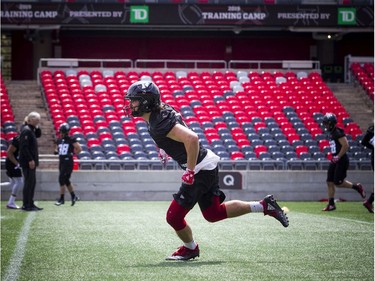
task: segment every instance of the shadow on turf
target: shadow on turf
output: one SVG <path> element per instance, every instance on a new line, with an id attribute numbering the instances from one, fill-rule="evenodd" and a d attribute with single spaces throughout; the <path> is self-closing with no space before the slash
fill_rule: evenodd
<path id="1" fill-rule="evenodd" d="M 207 261 L 201 262 L 198 260 L 191 260 L 187 261 L 170 261 L 162 262 L 155 264 L 142 264 L 134 266 L 130 266 L 133 267 L 148 267 L 146 268 L 153 267 L 176 267 L 191 266 L 198 267 L 196 266 L 215 265 L 219 265 L 223 263 L 222 261 Z"/>

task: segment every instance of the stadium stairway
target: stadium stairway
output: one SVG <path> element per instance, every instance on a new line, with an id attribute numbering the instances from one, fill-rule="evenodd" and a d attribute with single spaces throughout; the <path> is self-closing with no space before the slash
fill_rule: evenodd
<path id="1" fill-rule="evenodd" d="M 341 104 L 345 107 L 351 118 L 358 124 L 362 131 L 362 132 L 366 132 L 369 124 L 373 122 L 373 103 L 369 98 L 363 91 L 363 90 L 353 84 L 335 83 L 327 83 L 327 84 Z"/>
<path id="2" fill-rule="evenodd" d="M 36 81 L 32 80 L 33 81 L 7 81 L 5 82 L 8 92 L 9 99 L 13 110 L 16 125 L 18 130 L 24 121 L 25 116 L 32 111 L 36 111 L 40 113 L 41 117 L 40 125 L 42 129 L 42 137 L 38 140 L 39 144 L 39 152 L 42 159 L 44 155 L 53 154 L 54 148 L 54 138 L 55 134 L 53 125 L 44 102 L 38 85 Z M 42 168 L 55 168 L 56 164 L 44 164 L 47 162 L 41 161 L 44 163 Z"/>

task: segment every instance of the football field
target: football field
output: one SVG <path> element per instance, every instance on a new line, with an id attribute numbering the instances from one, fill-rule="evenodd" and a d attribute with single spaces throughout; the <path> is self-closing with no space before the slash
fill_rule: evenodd
<path id="1" fill-rule="evenodd" d="M 165 260 L 181 243 L 170 226 L 165 222 L 165 214 L 170 202 L 79 202 L 72 208 L 69 201 L 58 207 L 51 201 L 42 201 L 37 204 L 45 210 L 38 212 L 25 212 L 17 210 L 6 210 L 5 201 L 1 202 L 1 280 L 43 281 L 86 280 L 90 281 L 119 280 L 158 280 L 169 281 L 200 280 L 204 281 L 259 280 L 374 280 L 374 229 L 373 216 L 363 207 L 361 202 L 338 202 L 336 212 L 321 212 L 326 203 L 312 202 L 279 202 L 280 206 L 286 206 L 290 209 L 289 216 L 290 226 L 285 228 L 273 218 L 257 213 L 223 221 L 212 224 L 205 221 L 201 215 L 197 206 L 187 215 L 187 221 L 191 224 L 196 240 L 200 247 L 200 257 L 187 262 Z"/>

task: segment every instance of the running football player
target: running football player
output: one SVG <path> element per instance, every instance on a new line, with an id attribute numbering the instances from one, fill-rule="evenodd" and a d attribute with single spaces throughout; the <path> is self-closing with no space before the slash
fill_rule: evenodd
<path id="1" fill-rule="evenodd" d="M 199 247 L 193 236 L 192 229 L 185 219 L 190 210 L 198 203 L 203 216 L 208 222 L 215 222 L 229 218 L 236 217 L 253 212 L 261 212 L 278 220 L 284 227 L 288 227 L 289 220 L 272 195 L 267 196 L 262 200 L 248 202 L 237 200 L 224 202 L 225 194 L 219 189 L 218 165 L 219 157 L 210 150 L 203 147 L 200 143 L 197 134 L 189 128 L 183 121 L 180 113 L 169 105 L 161 102 L 159 89 L 153 82 L 139 81 L 132 84 L 127 91 L 125 98 L 129 103 L 123 110 L 135 117 L 141 117 L 148 123 L 149 133 L 159 148 L 176 161 L 184 171 L 181 177 L 181 185 L 178 191 L 173 195 L 173 199 L 167 211 L 166 220 L 175 231 L 184 244 L 176 251 L 165 259 L 170 260 L 188 260 L 200 256 Z"/>

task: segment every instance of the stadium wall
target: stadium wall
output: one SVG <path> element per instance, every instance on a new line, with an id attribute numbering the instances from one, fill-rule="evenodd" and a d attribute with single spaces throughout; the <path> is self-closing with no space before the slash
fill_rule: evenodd
<path id="1" fill-rule="evenodd" d="M 181 175 L 180 171 L 98 171 L 93 170 L 89 171 L 75 171 L 72 176 L 72 181 L 81 200 L 94 201 L 110 200 L 119 201 L 133 201 L 137 200 L 154 201 L 168 201 L 172 199 L 172 194 L 178 190 Z M 326 171 L 243 171 L 238 172 L 242 177 L 242 189 L 224 189 L 228 199 L 257 200 L 268 194 L 274 194 L 279 200 L 288 201 L 317 201 L 327 198 L 327 194 L 325 181 L 326 177 Z M 59 196 L 58 171 L 46 170 L 38 170 L 35 200 L 54 200 Z M 374 175 L 372 171 L 348 170 L 348 180 L 355 182 L 361 182 L 369 195 L 373 191 L 374 181 Z M 349 189 L 337 189 L 336 198 L 351 201 L 358 201 L 362 200 L 358 193 Z M 7 200 L 10 194 L 10 188 L 3 185 L 1 189 L 2 200 Z M 8 180 L 5 172 L 1 171 L 1 179 L 2 183 Z M 222 170 L 221 174 L 231 173 Z M 22 198 L 21 190 L 18 197 Z"/>

